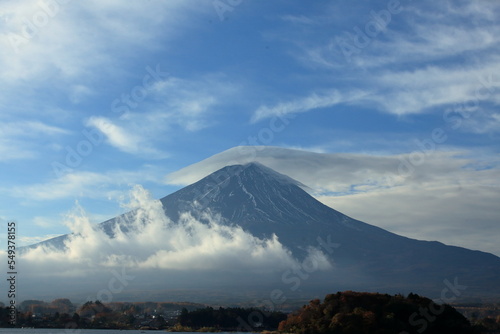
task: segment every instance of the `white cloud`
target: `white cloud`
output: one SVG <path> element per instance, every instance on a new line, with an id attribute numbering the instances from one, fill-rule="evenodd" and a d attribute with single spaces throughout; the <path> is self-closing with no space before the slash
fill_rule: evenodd
<path id="1" fill-rule="evenodd" d="M 25 143 L 9 140 L 3 139 L 0 143 L 0 157 L 1 155 L 0 161 L 14 160 L 23 159 L 32 159 L 38 156 L 36 151 L 24 147 Z"/>
<path id="2" fill-rule="evenodd" d="M 125 267 L 140 270 L 169 270 L 190 272 L 199 270 L 206 271 L 220 270 L 224 271 L 223 275 L 232 272 L 256 273 L 277 272 L 300 265 L 293 257 L 290 251 L 283 247 L 276 237 L 266 240 L 257 238 L 246 232 L 241 227 L 222 225 L 216 217 L 206 213 L 202 218 L 204 223 L 187 214 L 182 214 L 179 222 L 173 222 L 165 215 L 161 202 L 152 199 L 150 194 L 141 187 L 136 186 L 131 193 L 130 209 L 135 209 L 123 222 L 130 231 L 125 234 L 119 227 L 114 230 L 115 235 L 112 239 L 91 223 L 83 209 L 79 205 L 68 216 L 67 223 L 73 233 L 66 242 L 67 250 L 55 250 L 40 246 L 23 254 L 25 275 L 36 277 L 42 276 L 63 277 L 77 273 L 87 276 L 99 271 L 103 272 L 109 268 Z M 333 267 L 320 250 L 312 248 L 309 253 L 318 265 L 318 270 L 328 270 Z"/>
<path id="3" fill-rule="evenodd" d="M 415 23 L 409 27 L 411 34 L 403 28 L 399 30 L 393 29 L 386 31 L 384 39 L 375 39 L 366 49 L 360 49 L 360 53 L 354 53 L 350 59 L 352 65 L 370 71 L 396 64 L 413 64 L 420 66 L 440 60 L 458 56 L 471 52 L 484 52 L 482 57 L 495 54 L 492 50 L 496 49 L 499 45 L 498 33 L 500 26 L 489 25 L 480 27 L 460 27 L 453 22 L 432 23 L 427 21 L 425 22 Z M 339 46 L 333 39 L 327 48 L 320 48 L 316 50 L 331 67 L 340 69 L 339 65 L 347 62 L 337 60 L 337 63 L 330 59 Z"/>
<path id="4" fill-rule="evenodd" d="M 67 130 L 57 127 L 49 125 L 39 121 L 16 121 L 14 122 L 4 122 L 0 123 L 0 133 L 4 136 L 25 136 L 34 137 L 42 135 L 55 135 L 66 134 L 70 133 Z"/>
<path id="5" fill-rule="evenodd" d="M 385 112 L 397 115 L 404 115 L 431 112 L 443 112 L 455 104 L 479 100 L 482 109 L 488 104 L 488 113 L 495 109 L 490 105 L 499 105 L 500 83 L 495 75 L 487 91 L 483 86 L 484 80 L 499 72 L 500 26 L 494 18 L 500 13 L 500 7 L 498 3 L 489 2 L 483 5 L 445 1 L 431 6 L 416 4 L 404 4 L 402 13 L 393 15 L 384 32 L 374 38 L 363 48 L 352 47 L 358 50 L 346 59 L 339 46 L 339 38 L 345 40 L 346 31 L 352 36 L 346 39 L 353 45 L 353 30 L 338 31 L 335 36 L 328 36 L 326 44 L 324 38 L 314 39 L 307 38 L 296 44 L 303 51 L 296 56 L 309 68 L 327 69 L 329 74 L 338 78 L 336 86 L 341 95 L 346 95 L 346 89 L 341 86 L 358 87 L 367 93 L 353 102 L 371 108 L 375 107 Z M 369 18 L 370 8 L 366 8 L 366 16 L 359 15 L 358 22 L 350 23 L 362 28 Z M 328 23 L 322 23 L 326 27 L 330 27 Z M 476 92 L 480 90 L 479 98 Z"/>
<path id="6" fill-rule="evenodd" d="M 134 3 L 123 4 L 117 1 L 88 1 L 84 3 L 72 1 L 52 8 L 50 16 L 36 0 L 19 1 L 6 1 L 1 17 L 5 20 L 2 42 L 3 49 L 12 51 L 2 53 L 2 63 L 11 65 L 4 74 L 11 79 L 31 78 L 36 77 L 51 69 L 57 69 L 61 77 L 100 75 L 99 71 L 92 73 L 88 70 L 99 68 L 104 70 L 108 64 L 111 70 L 115 62 L 112 50 L 117 54 L 140 45 L 141 49 L 155 49 L 158 43 L 153 43 L 159 36 L 170 37 L 175 35 L 179 26 L 185 24 L 183 17 L 190 11 L 198 11 L 206 6 L 193 6 L 181 1 Z M 99 54 L 99 57 L 81 57 L 85 54 Z M 12 45 L 13 38 L 18 38 L 22 42 Z M 26 28 L 26 22 L 30 22 L 35 29 Z"/>
<path id="7" fill-rule="evenodd" d="M 149 141 L 151 133 L 146 128 L 142 129 L 138 128 L 138 123 L 119 122 L 129 127 L 124 127 L 114 124 L 118 121 L 113 121 L 107 118 L 94 116 L 88 119 L 86 123 L 87 126 L 95 127 L 97 129 L 105 135 L 109 144 L 124 152 L 159 159 L 167 157 L 166 153 L 162 152 L 151 147 Z M 139 135 L 140 133 L 144 135 Z"/>
<path id="8" fill-rule="evenodd" d="M 59 219 L 57 220 L 52 217 L 51 218 L 38 216 L 35 216 L 33 219 L 33 223 L 37 226 L 45 228 L 49 228 L 59 224 Z"/>
<path id="9" fill-rule="evenodd" d="M 48 235 L 31 237 L 29 236 L 20 236 L 18 239 L 18 247 L 19 247 L 36 244 L 37 243 L 50 239 L 60 236 L 61 235 L 55 234 L 50 234 Z"/>
<path id="10" fill-rule="evenodd" d="M 399 115 L 417 114 L 434 111 L 444 113 L 447 108 L 454 108 L 458 105 L 475 105 L 479 108 L 491 109 L 491 105 L 498 105 L 500 101 L 500 82 L 495 74 L 500 71 L 499 60 L 497 56 L 485 59 L 479 64 L 458 65 L 445 67 L 428 66 L 412 70 L 379 69 L 373 74 L 366 73 L 359 87 L 364 87 L 362 92 L 354 93 L 338 90 L 334 96 L 321 98 L 315 95 L 304 99 L 281 103 L 272 107 L 261 106 L 254 114 L 253 121 L 268 117 L 291 113 L 304 112 L 341 103 L 356 104 L 379 109 L 384 112 Z"/>
<path id="11" fill-rule="evenodd" d="M 496 112 L 497 111 L 486 112 L 483 110 L 479 110 L 471 114 L 471 116 L 466 119 L 463 119 L 463 123 L 460 123 L 461 128 L 460 129 L 464 131 L 479 134 L 489 134 L 491 135 L 500 132 L 500 113 Z"/>
<path id="12" fill-rule="evenodd" d="M 491 236 L 499 234 L 498 221 L 497 199 L 500 195 L 500 186 L 497 181 L 500 176 L 498 169 L 493 171 L 482 171 L 458 173 L 451 177 L 443 175 L 435 175 L 434 180 L 421 186 L 414 184 L 407 184 L 397 187 L 341 196 L 319 196 L 318 199 L 330 206 L 352 217 L 386 229 L 392 232 L 412 238 L 424 240 L 436 240 L 446 244 L 455 245 L 477 250 L 486 251 L 500 256 L 500 248 L 497 241 Z"/>
<path id="13" fill-rule="evenodd" d="M 31 159 L 39 156 L 40 142 L 43 140 L 51 139 L 58 136 L 69 134 L 67 130 L 38 121 L 5 121 L 0 123 L 0 161 L 4 161 L 18 159 Z"/>
<path id="14" fill-rule="evenodd" d="M 99 190 L 95 188 L 108 184 L 111 180 L 111 178 L 105 175 L 91 172 L 79 172 L 75 173 L 69 173 L 57 179 L 55 179 L 47 183 L 16 187 L 16 188 L 12 190 L 12 195 L 20 198 L 42 200 L 51 200 L 77 196 L 91 197 L 96 196 L 99 192 Z"/>
<path id="15" fill-rule="evenodd" d="M 228 83 L 224 75 L 216 74 L 210 74 L 194 80 L 184 79 L 172 77 L 157 82 L 151 89 L 154 102 L 149 108 L 152 111 L 148 114 L 138 112 L 134 115 L 125 115 L 125 117 L 146 118 L 151 122 L 165 121 L 167 126 L 179 125 L 188 131 L 196 131 L 211 125 L 215 122 L 212 119 L 216 111 L 216 107 L 226 102 L 227 98 L 237 93 L 239 89 L 237 85 Z"/>
<path id="16" fill-rule="evenodd" d="M 168 50 L 173 39 L 185 31 L 182 27 L 193 27 L 199 14 L 212 8 L 210 3 L 197 3 L 173 0 L 168 2 L 152 1 L 137 3 L 122 3 L 118 1 L 72 1 L 44 10 L 38 0 L 25 0 L 21 1 L 7 0 L 2 2 L 0 13 L 0 48 L 5 51 L 0 54 L 1 71 L 0 76 L 0 84 L 4 90 L 0 98 L 2 109 L 19 118 L 20 111 L 31 116 L 40 114 L 58 107 L 67 101 L 73 104 L 81 104 L 94 95 L 101 95 L 109 90 L 108 82 L 119 83 L 130 78 L 126 70 L 138 59 L 142 62 L 148 52 L 156 52 L 160 49 Z M 53 5 L 58 1 L 46 1 Z M 48 16 L 47 12 L 54 12 Z"/>
<path id="17" fill-rule="evenodd" d="M 195 182 L 205 176 L 227 165 L 238 164 L 244 164 L 254 161 L 259 162 L 275 170 L 291 177 L 319 192 L 350 193 L 352 185 L 369 185 L 376 184 L 380 187 L 391 187 L 406 182 L 421 182 L 426 179 L 432 179 L 431 171 L 446 174 L 461 167 L 470 161 L 454 157 L 459 152 L 444 152 L 434 151 L 428 156 L 423 155 L 423 161 L 422 166 L 413 167 L 409 161 L 409 154 L 379 156 L 366 154 L 352 154 L 344 153 L 340 154 L 318 153 L 274 147 L 260 146 L 240 146 L 228 150 L 172 173 L 167 176 L 167 183 L 186 185 Z M 408 163 L 412 169 L 412 173 L 406 173 Z"/>
<path id="18" fill-rule="evenodd" d="M 61 113 L 61 105 L 89 103 L 88 98 L 103 94 L 109 82 L 121 82 L 127 77 L 126 68 L 132 62 L 143 57 L 145 53 L 169 48 L 171 40 L 183 31 L 180 27 L 188 26 L 192 27 L 198 14 L 211 8 L 210 4 L 197 4 L 174 0 L 166 2 L 150 1 L 143 3 L 122 3 L 118 1 L 72 1 L 68 2 L 46 1 L 49 7 L 42 5 L 43 1 L 33 0 L 14 1 L 8 0 L 2 2 L 0 13 L 0 47 L 3 51 L 0 55 L 1 70 L 0 83 L 4 90 L 0 97 L 0 105 L 4 117 L 8 116 L 12 119 L 22 118 L 42 125 L 34 119 L 53 119 L 71 126 L 80 111 Z M 42 151 L 35 140 L 28 141 L 26 137 L 32 138 L 33 134 L 55 134 L 55 128 L 37 129 L 33 126 L 24 126 L 23 138 L 12 138 L 0 133 L 0 153 L 2 161 L 16 159 L 31 159 L 39 156 Z M 121 149 L 133 149 L 142 153 L 160 156 L 160 152 L 151 149 L 127 135 L 131 148 L 126 147 L 124 136 L 120 136 L 119 129 L 115 128 L 111 141 Z M 5 119 L 3 123 L 9 132 L 16 131 L 15 124 L 6 124 L 9 120 Z M 123 54 L 133 55 L 137 59 L 123 58 Z"/>
<path id="19" fill-rule="evenodd" d="M 384 31 L 372 38 L 367 37 L 369 42 L 363 47 L 357 47 L 354 41 L 354 27 L 362 29 L 366 23 L 373 19 L 370 13 L 371 9 L 377 13 L 381 6 L 376 4 L 361 10 L 356 17 L 352 18 L 349 23 L 337 28 L 335 34 L 328 36 L 328 43 L 313 44 L 307 39 L 302 45 L 302 55 L 298 56 L 309 67 L 311 62 L 323 68 L 342 70 L 342 69 L 363 68 L 373 73 L 378 67 L 387 66 L 394 67 L 401 64 L 412 64 L 416 66 L 421 66 L 427 63 L 464 55 L 471 51 L 475 52 L 473 59 L 480 59 L 486 55 L 495 55 L 500 43 L 499 34 L 500 26 L 496 19 L 500 10 L 498 3 L 491 2 L 479 4 L 444 1 L 439 3 L 425 4 L 401 4 L 402 11 L 391 16 Z M 340 46 L 339 41 L 347 42 L 355 51 L 349 55 L 349 50 L 345 56 Z M 330 26 L 330 21 L 326 21 L 321 24 L 326 27 Z M 339 12 L 346 12 L 345 8 L 341 9 L 335 8 Z"/>
<path id="20" fill-rule="evenodd" d="M 107 173 L 99 173 L 84 171 L 79 171 L 65 174 L 60 177 L 49 180 L 48 182 L 28 185 L 18 186 L 12 189 L 4 189 L 14 196 L 23 199 L 41 201 L 45 201 L 61 199 L 88 198 L 115 199 L 121 196 L 123 190 L 131 184 L 150 182 L 162 184 L 161 173 L 160 169 L 147 166 L 133 172 L 121 170 L 108 171 Z"/>
<path id="21" fill-rule="evenodd" d="M 497 59 L 492 59 L 487 62 L 483 63 L 480 69 L 474 67 L 454 66 L 446 68 L 430 67 L 413 71 L 387 71 L 377 77 L 373 82 L 381 86 L 385 94 L 372 94 L 364 99 L 367 103 L 376 102 L 384 111 L 400 115 L 405 114 L 420 113 L 433 108 L 451 106 L 465 103 L 483 106 L 487 103 L 499 101 L 498 92 L 500 88 L 500 83 L 497 77 L 491 75 L 500 71 L 500 66 Z M 440 111 L 444 113 L 445 109 Z"/>
<path id="22" fill-rule="evenodd" d="M 480 64 L 458 65 L 445 67 L 429 66 L 413 70 L 403 70 L 379 69 L 373 74 L 366 73 L 361 84 L 362 90 L 351 91 L 343 89 L 334 89 L 331 94 L 320 95 L 316 94 L 271 106 L 261 106 L 253 113 L 252 122 L 256 122 L 262 119 L 276 116 L 306 112 L 342 104 L 360 105 L 370 108 L 375 108 L 387 113 L 398 115 L 404 115 L 438 111 L 443 113 L 450 108 L 455 109 L 461 105 L 469 106 L 473 105 L 489 112 L 496 105 L 500 104 L 500 82 L 495 74 L 500 71 L 498 57 L 485 59 Z"/>
<path id="23" fill-rule="evenodd" d="M 125 152 L 133 153 L 137 153 L 139 151 L 140 147 L 141 138 L 136 135 L 132 133 L 128 133 L 123 129 L 116 125 L 110 120 L 104 117 L 91 117 L 86 124 L 88 126 L 92 126 L 96 128 L 104 134 L 107 138 L 110 144 Z"/>
<path id="24" fill-rule="evenodd" d="M 318 23 L 314 20 L 306 16 L 302 15 L 294 16 L 296 15 L 285 15 L 281 17 L 282 20 L 292 22 L 290 23 L 297 24 L 314 25 Z"/>
<path id="25" fill-rule="evenodd" d="M 164 145 L 166 141 L 171 141 L 175 134 L 179 133 L 179 126 L 182 132 L 190 132 L 197 131 L 215 124 L 214 116 L 217 112 L 217 107 L 226 101 L 224 100 L 238 91 L 237 85 L 230 85 L 225 82 L 223 76 L 213 74 L 194 80 L 176 78 L 168 75 L 164 72 L 161 79 L 146 87 L 139 85 L 130 89 L 119 98 L 115 100 L 112 109 L 122 112 L 117 119 L 112 120 L 101 116 L 92 116 L 87 121 L 85 125 L 95 127 L 105 135 L 109 144 L 124 152 L 149 158 L 160 159 L 168 157 L 168 153 L 155 148 L 155 146 Z M 133 94 L 138 87 L 143 92 L 140 99 L 134 99 Z M 131 100 L 124 99 L 123 96 L 128 96 Z M 160 71 L 165 71 L 163 68 L 159 67 Z"/>
<path id="26" fill-rule="evenodd" d="M 289 114 L 301 113 L 323 108 L 330 107 L 338 104 L 345 103 L 355 100 L 363 96 L 364 92 L 358 92 L 342 93 L 337 90 L 333 90 L 329 92 L 320 94 L 313 93 L 305 97 L 286 102 L 279 103 L 273 106 L 260 106 L 254 113 L 251 120 L 253 122 L 257 122 L 263 119 L 277 116 L 281 116 Z"/>
<path id="27" fill-rule="evenodd" d="M 475 64 L 466 66 L 462 65 L 450 66 L 445 68 L 433 66 L 412 70 L 399 71 L 387 69 L 379 70 L 376 75 L 365 75 L 362 85 L 365 92 L 354 93 L 339 91 L 332 97 L 320 97 L 313 95 L 307 98 L 278 104 L 272 107 L 261 106 L 255 113 L 252 120 L 256 121 L 267 117 L 283 115 L 291 113 L 312 111 L 318 108 L 326 107 L 341 103 L 355 104 L 378 109 L 384 112 L 400 116 L 430 112 L 440 112 L 443 116 L 443 120 L 448 109 L 455 110 L 463 109 L 470 113 L 477 110 L 483 110 L 478 115 L 474 114 L 468 122 L 470 126 L 464 126 L 459 130 L 480 133 L 497 130 L 495 118 L 495 106 L 500 103 L 500 81 L 496 73 L 500 72 L 498 56 L 483 60 L 479 67 Z M 490 114 L 487 118 L 480 116 Z"/>
<path id="28" fill-rule="evenodd" d="M 70 96 L 69 98 L 72 103 L 75 104 L 81 103 L 84 99 L 94 94 L 93 90 L 86 86 L 82 85 L 76 85 L 71 88 Z"/>

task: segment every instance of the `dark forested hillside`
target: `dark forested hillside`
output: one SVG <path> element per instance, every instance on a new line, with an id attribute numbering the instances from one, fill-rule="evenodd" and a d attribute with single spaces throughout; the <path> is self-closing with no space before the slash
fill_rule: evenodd
<path id="1" fill-rule="evenodd" d="M 220 307 L 216 309 L 209 307 L 190 311 L 183 309 L 178 319 L 179 324 L 184 327 L 187 327 L 192 329 L 209 328 L 220 330 L 242 331 L 253 330 L 276 330 L 280 322 L 286 318 L 286 314 L 279 312 L 269 312 L 254 308 L 224 308 Z M 248 324 L 249 320 L 251 324 Z"/>
<path id="2" fill-rule="evenodd" d="M 387 294 L 353 292 L 348 291 L 327 295 L 323 302 L 317 299 L 312 301 L 297 312 L 289 315 L 288 319 L 280 323 L 279 330 L 289 333 L 312 334 L 330 333 L 335 334 L 354 333 L 401 334 L 419 333 L 434 334 L 444 334 L 449 333 L 457 334 L 476 333 L 467 319 L 452 307 L 448 305 L 440 305 L 427 298 L 414 294 L 410 294 L 406 297 L 399 295 L 392 296 Z"/>

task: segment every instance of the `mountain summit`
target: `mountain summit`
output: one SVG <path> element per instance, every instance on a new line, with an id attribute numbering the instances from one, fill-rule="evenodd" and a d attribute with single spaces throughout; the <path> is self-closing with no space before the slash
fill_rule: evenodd
<path id="1" fill-rule="evenodd" d="M 259 163 L 227 166 L 188 186 L 160 200 L 166 215 L 174 222 L 178 222 L 183 213 L 189 213 L 203 222 L 204 213 L 208 212 L 219 216 L 224 225 L 237 226 L 259 238 L 272 238 L 274 234 L 282 244 L 298 259 L 305 259 L 311 248 L 320 249 L 334 266 L 332 271 L 319 274 L 313 284 L 324 291 L 332 291 L 338 288 L 373 290 L 387 292 L 419 292 L 438 297 L 449 282 L 468 287 L 466 294 L 473 296 L 499 294 L 500 268 L 500 258 L 491 254 L 447 245 L 437 242 L 422 241 L 406 238 L 349 217 L 321 203 L 304 190 L 304 185 Z M 117 225 L 124 224 L 129 213 L 100 224 L 100 228 L 112 237 Z M 64 236 L 42 243 L 60 248 L 68 236 Z M 135 233 L 125 225 L 119 228 L 128 233 Z"/>
<path id="2" fill-rule="evenodd" d="M 226 166 L 197 182 L 161 199 L 165 209 L 169 216 L 175 220 L 179 212 L 189 211 L 194 213 L 207 210 L 220 214 L 228 224 L 237 224 L 254 235 L 260 237 L 276 234 L 282 243 L 300 257 L 302 252 L 309 247 L 314 247 L 326 242 L 338 246 L 330 256 L 337 268 L 344 274 L 351 273 L 350 278 L 367 288 L 393 289 L 397 287 L 400 291 L 424 289 L 428 292 L 438 293 L 443 287 L 443 281 L 458 278 L 468 286 L 471 293 L 486 293 L 498 288 L 494 277 L 500 280 L 500 258 L 491 254 L 443 244 L 435 241 L 423 241 L 406 238 L 349 217 L 321 203 L 306 192 L 303 184 L 258 163 L 251 163 L 243 165 Z M 336 277 L 335 281 L 343 281 L 342 277 Z"/>
<path id="3" fill-rule="evenodd" d="M 275 233 L 281 242 L 291 249 L 297 251 L 314 245 L 319 237 L 332 232 L 336 235 L 346 237 L 349 233 L 376 235 L 390 235 L 385 230 L 357 221 L 319 202 L 304 190 L 305 186 L 299 182 L 260 164 L 255 162 L 242 165 L 226 166 L 197 182 L 161 199 L 163 205 L 168 215 L 172 220 L 177 221 L 179 213 L 188 212 L 198 215 L 205 210 L 220 214 L 227 224 L 236 224 L 258 237 L 268 237 Z"/>

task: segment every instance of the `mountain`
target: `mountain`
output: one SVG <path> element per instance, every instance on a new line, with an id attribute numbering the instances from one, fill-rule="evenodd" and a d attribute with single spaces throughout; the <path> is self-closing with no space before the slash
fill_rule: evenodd
<path id="1" fill-rule="evenodd" d="M 460 284 L 467 285 L 469 291 L 491 293 L 493 288 L 498 292 L 498 282 L 500 278 L 500 258 L 488 253 L 473 251 L 436 242 L 414 240 L 394 234 L 382 229 L 351 218 L 319 202 L 302 189 L 303 185 L 255 162 L 244 165 L 228 166 L 217 171 L 209 176 L 166 197 L 161 200 L 170 217 L 176 220 L 178 211 L 199 212 L 200 206 L 219 213 L 230 223 L 239 225 L 256 236 L 269 236 L 275 233 L 281 242 L 299 256 L 306 248 L 326 241 L 340 246 L 333 248 L 331 256 L 338 268 L 359 275 L 353 279 L 363 285 L 406 289 L 412 287 L 425 287 L 428 291 L 439 292 L 444 288 L 443 281 L 457 278 Z"/>
<path id="2" fill-rule="evenodd" d="M 356 153 L 323 153 L 304 150 L 269 146 L 238 146 L 206 158 L 167 175 L 166 181 L 171 184 L 187 186 L 228 165 L 242 165 L 252 162 L 258 162 L 278 172 L 286 175 L 310 187 L 315 197 L 325 204 L 358 219 L 402 235 L 421 240 L 434 240 L 471 249 L 478 249 L 500 256 L 500 247 L 495 236 L 500 234 L 500 212 L 497 208 L 500 195 L 500 175 L 496 169 L 469 168 L 475 163 L 459 154 L 441 153 L 437 151 L 425 157 L 425 164 L 412 165 L 413 158 L 411 154 L 379 155 Z"/>
<path id="3" fill-rule="evenodd" d="M 381 229 L 355 220 L 321 203 L 315 199 L 304 190 L 305 186 L 298 182 L 258 163 L 251 163 L 244 165 L 228 166 L 217 171 L 197 182 L 161 199 L 164 209 L 175 222 L 179 213 L 188 211 L 196 214 L 207 209 L 220 214 L 225 220 L 227 224 L 237 224 L 258 237 L 269 237 L 273 234 L 277 235 L 280 241 L 296 253 L 318 243 L 317 238 L 329 235 L 334 238 L 340 243 L 344 243 L 351 233 L 383 236 L 390 234 Z"/>
<path id="4" fill-rule="evenodd" d="M 439 297 L 454 284 L 456 294 L 475 296 L 500 294 L 500 258 L 491 254 L 443 244 L 435 241 L 423 241 L 406 238 L 349 217 L 321 203 L 305 191 L 306 186 L 259 163 L 248 164 L 227 166 L 188 186 L 160 199 L 166 214 L 172 221 L 177 222 L 181 213 L 188 212 L 203 221 L 203 212 L 209 212 L 219 215 L 224 224 L 241 226 L 244 230 L 259 238 L 270 238 L 275 234 L 281 243 L 290 250 L 297 259 L 305 260 L 311 247 L 319 248 L 334 265 L 334 270 L 316 273 L 316 279 L 307 282 L 318 291 L 331 291 L 337 288 L 358 289 L 386 292 L 417 292 Z M 126 223 L 131 212 L 100 224 L 100 228 L 112 237 L 117 223 L 125 232 L 134 233 Z M 40 243 L 60 248 L 68 236 L 62 236 Z"/>

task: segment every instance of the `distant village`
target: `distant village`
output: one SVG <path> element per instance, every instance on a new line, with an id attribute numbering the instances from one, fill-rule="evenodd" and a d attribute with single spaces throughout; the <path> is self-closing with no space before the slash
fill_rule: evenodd
<path id="1" fill-rule="evenodd" d="M 103 303 L 99 301 L 89 301 L 80 306 L 74 305 L 69 299 L 61 298 L 49 303 L 37 300 L 26 300 L 18 305 L 12 318 L 13 308 L 0 302 L 0 327 L 36 328 L 97 329 L 129 329 L 152 330 L 167 330 L 179 332 L 196 331 L 237 331 L 276 330 L 280 322 L 286 319 L 287 314 L 279 311 L 270 312 L 256 308 L 230 307 L 226 308 L 219 307 L 215 308 L 206 305 L 186 302 L 119 302 Z M 247 321 L 256 315 L 263 318 L 261 322 Z"/>
<path id="2" fill-rule="evenodd" d="M 116 302 L 103 304 L 99 301 L 90 301 L 78 307 L 69 300 L 62 298 L 49 303 L 37 300 L 26 300 L 17 306 L 17 316 L 15 320 L 15 327 L 54 328 L 79 328 L 122 329 L 166 329 L 176 324 L 182 309 L 193 310 L 205 306 L 200 304 L 188 303 L 158 303 L 154 302 L 134 303 L 124 303 Z M 0 304 L 1 308 L 0 327 L 11 327 L 10 314 L 10 308 Z"/>

